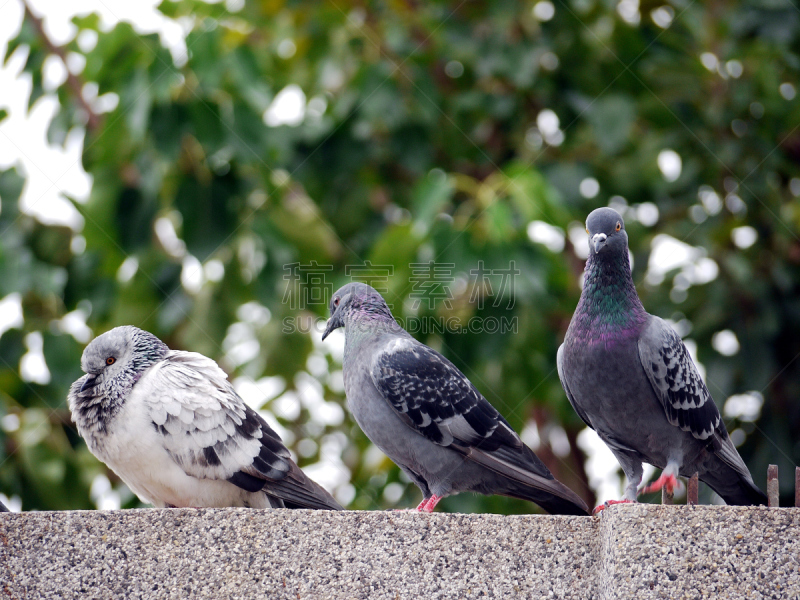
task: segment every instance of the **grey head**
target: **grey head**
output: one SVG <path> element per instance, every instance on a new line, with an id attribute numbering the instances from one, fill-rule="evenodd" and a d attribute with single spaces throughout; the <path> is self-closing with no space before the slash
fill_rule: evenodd
<path id="1" fill-rule="evenodd" d="M 334 330 L 344 326 L 349 322 L 355 319 L 371 322 L 389 324 L 398 327 L 385 301 L 379 292 L 367 284 L 359 282 L 352 282 L 343 286 L 332 295 L 329 306 L 331 316 L 322 337 L 323 340 Z"/>
<path id="2" fill-rule="evenodd" d="M 603 207 L 592 211 L 586 219 L 586 229 L 589 236 L 590 246 L 596 256 L 602 253 L 615 255 L 622 252 L 627 258 L 628 237 L 625 228 L 624 221 L 619 213 L 611 208 Z"/>
<path id="3" fill-rule="evenodd" d="M 146 369 L 163 358 L 170 349 L 154 335 L 132 326 L 122 326 L 113 329 L 97 337 L 85 348 L 81 360 L 82 370 L 87 374 L 74 383 L 70 391 L 71 403 L 80 418 L 82 410 L 93 407 L 93 412 L 101 411 L 106 416 L 113 416 L 133 386 Z M 94 414 L 94 418 L 101 418 L 100 414 Z"/>

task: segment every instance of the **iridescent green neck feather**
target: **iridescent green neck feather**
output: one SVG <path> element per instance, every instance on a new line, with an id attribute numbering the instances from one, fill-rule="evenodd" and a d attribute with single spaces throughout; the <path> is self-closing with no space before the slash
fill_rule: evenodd
<path id="1" fill-rule="evenodd" d="M 613 343 L 638 336 L 647 318 L 647 314 L 639 298 L 632 280 L 629 259 L 627 251 L 612 251 L 597 253 L 591 252 L 586 264 L 583 291 L 568 331 L 567 337 L 586 343 Z"/>

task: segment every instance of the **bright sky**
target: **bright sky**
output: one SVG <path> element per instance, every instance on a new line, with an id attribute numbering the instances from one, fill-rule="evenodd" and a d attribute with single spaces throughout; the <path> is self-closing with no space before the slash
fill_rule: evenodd
<path id="1" fill-rule="evenodd" d="M 18 50 L 5 65 L 0 66 L 0 106 L 10 113 L 0 125 L 0 169 L 17 165 L 27 177 L 22 199 L 22 209 L 46 223 L 64 223 L 79 231 L 82 227 L 82 218 L 65 196 L 84 202 L 88 197 L 92 181 L 82 168 L 80 159 L 83 147 L 83 132 L 76 130 L 68 138 L 64 148 L 51 146 L 46 143 L 46 129 L 58 106 L 54 95 L 47 94 L 35 103 L 30 113 L 25 110 L 31 87 L 29 75 L 19 76 L 28 53 Z M 120 0 L 30 0 L 31 11 L 43 17 L 45 32 L 55 44 L 62 45 L 75 37 L 77 30 L 70 20 L 74 16 L 95 12 L 100 15 L 103 28 L 109 28 L 121 20 L 131 21 L 141 33 L 159 32 L 166 45 L 175 53 L 185 47 L 180 25 L 167 19 L 154 9 L 159 0 L 137 0 L 133 2 Z M 25 11 L 20 0 L 9 0 L 0 6 L 0 48 L 4 54 L 8 41 L 18 34 Z M 66 66 L 56 56 L 47 60 L 44 72 L 44 86 L 47 93 L 55 90 L 66 78 Z M 80 59 L 70 66 L 77 71 L 82 65 Z M 92 96 L 90 87 L 85 97 Z"/>

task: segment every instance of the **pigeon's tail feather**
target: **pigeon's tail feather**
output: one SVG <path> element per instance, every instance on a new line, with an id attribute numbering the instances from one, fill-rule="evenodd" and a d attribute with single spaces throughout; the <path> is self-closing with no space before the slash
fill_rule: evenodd
<path id="1" fill-rule="evenodd" d="M 714 453 L 717 462 L 699 477 L 711 487 L 729 505 L 740 505 L 744 506 L 757 505 L 768 505 L 768 500 L 766 494 L 756 486 L 744 462 L 736 450 L 728 435 L 725 433 L 721 436 L 716 436 L 716 445 Z"/>
<path id="2" fill-rule="evenodd" d="M 589 514 L 585 503 L 566 486 L 553 479 L 554 488 L 559 488 L 546 490 L 521 485 L 515 482 L 508 486 L 507 490 L 500 493 L 504 496 L 508 496 L 537 504 L 552 515 L 572 515 L 583 517 Z"/>
<path id="3" fill-rule="evenodd" d="M 728 504 L 749 505 L 768 505 L 768 496 L 752 482 L 745 479 L 739 479 L 739 487 L 741 492 L 742 493 L 735 498 L 731 498 L 731 501 L 723 497 Z"/>
<path id="4" fill-rule="evenodd" d="M 522 484 L 516 481 L 509 481 L 501 494 L 507 496 L 533 502 L 549 513 L 555 515 L 564 515 L 587 516 L 589 507 L 574 492 L 556 480 L 545 480 L 545 484 L 537 487 Z"/>
<path id="5" fill-rule="evenodd" d="M 283 501 L 284 505 L 288 508 L 315 509 L 324 510 L 343 510 L 342 506 L 324 489 L 305 475 L 296 465 L 292 464 L 291 469 L 283 479 L 267 481 L 263 489 L 267 494 Z"/>
<path id="6" fill-rule="evenodd" d="M 499 476 L 494 483 L 497 488 L 490 492 L 534 502 L 551 514 L 577 515 L 588 516 L 588 506 L 577 494 L 555 479 L 546 467 L 527 446 L 522 445 L 522 449 L 505 447 L 489 452 L 484 452 L 474 449 L 468 455 L 470 459 L 493 471 Z"/>
<path id="7" fill-rule="evenodd" d="M 265 494 L 267 497 L 270 507 L 271 508 L 286 508 L 285 503 L 281 499 L 276 497 L 269 494 Z M 293 506 L 288 508 L 294 508 Z"/>
<path id="8" fill-rule="evenodd" d="M 729 505 L 747 506 L 762 505 L 768 505 L 768 499 L 765 493 L 760 489 L 750 480 L 740 475 L 734 482 L 731 478 L 724 482 L 714 481 L 706 481 L 713 490 Z"/>

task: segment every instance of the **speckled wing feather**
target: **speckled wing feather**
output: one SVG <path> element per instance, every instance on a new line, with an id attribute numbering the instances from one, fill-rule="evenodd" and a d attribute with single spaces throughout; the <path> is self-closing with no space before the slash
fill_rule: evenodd
<path id="1" fill-rule="evenodd" d="M 404 421 L 432 442 L 445 446 L 479 447 L 485 451 L 492 451 L 506 445 L 518 448 L 522 446 L 522 442 L 498 411 L 479 393 L 471 383 L 451 362 L 435 351 L 408 338 L 398 338 L 374 358 L 371 373 L 372 379 L 377 388 Z"/>
<path id="2" fill-rule="evenodd" d="M 288 450 L 262 417 L 247 405 L 235 391 L 224 373 L 213 360 L 193 352 L 171 351 L 147 372 L 137 386 L 147 385 L 145 396 L 153 426 L 161 435 L 165 449 L 175 462 L 189 475 L 202 479 L 224 479 L 250 492 L 262 490 L 294 505 L 311 508 L 340 508 L 329 494 L 305 476 L 292 461 Z"/>
<path id="3" fill-rule="evenodd" d="M 645 372 L 657 396 L 662 403 L 669 422 L 692 434 L 697 439 L 706 440 L 712 437 L 721 425 L 720 414 L 709 392 L 680 337 L 666 322 L 656 317 L 651 317 L 650 323 L 641 336 L 638 345 L 641 362 Z"/>
<path id="4" fill-rule="evenodd" d="M 657 396 L 661 400 L 669 422 L 692 434 L 695 438 L 708 443 L 708 449 L 738 473 L 745 482 L 743 486 L 750 504 L 764 503 L 766 498 L 753 482 L 748 469 L 733 444 L 722 420 L 719 411 L 679 335 L 668 324 L 658 317 L 651 316 L 650 323 L 641 336 L 638 345 L 641 362 Z"/>
<path id="5" fill-rule="evenodd" d="M 370 376 L 378 391 L 403 420 L 430 442 L 449 448 L 498 475 L 497 489 L 517 490 L 509 495 L 531 499 L 550 512 L 569 514 L 584 514 L 587 507 L 577 495 L 555 479 L 541 460 L 527 447 L 499 413 L 452 363 L 435 351 L 408 337 L 400 337 L 391 341 L 373 359 Z"/>

